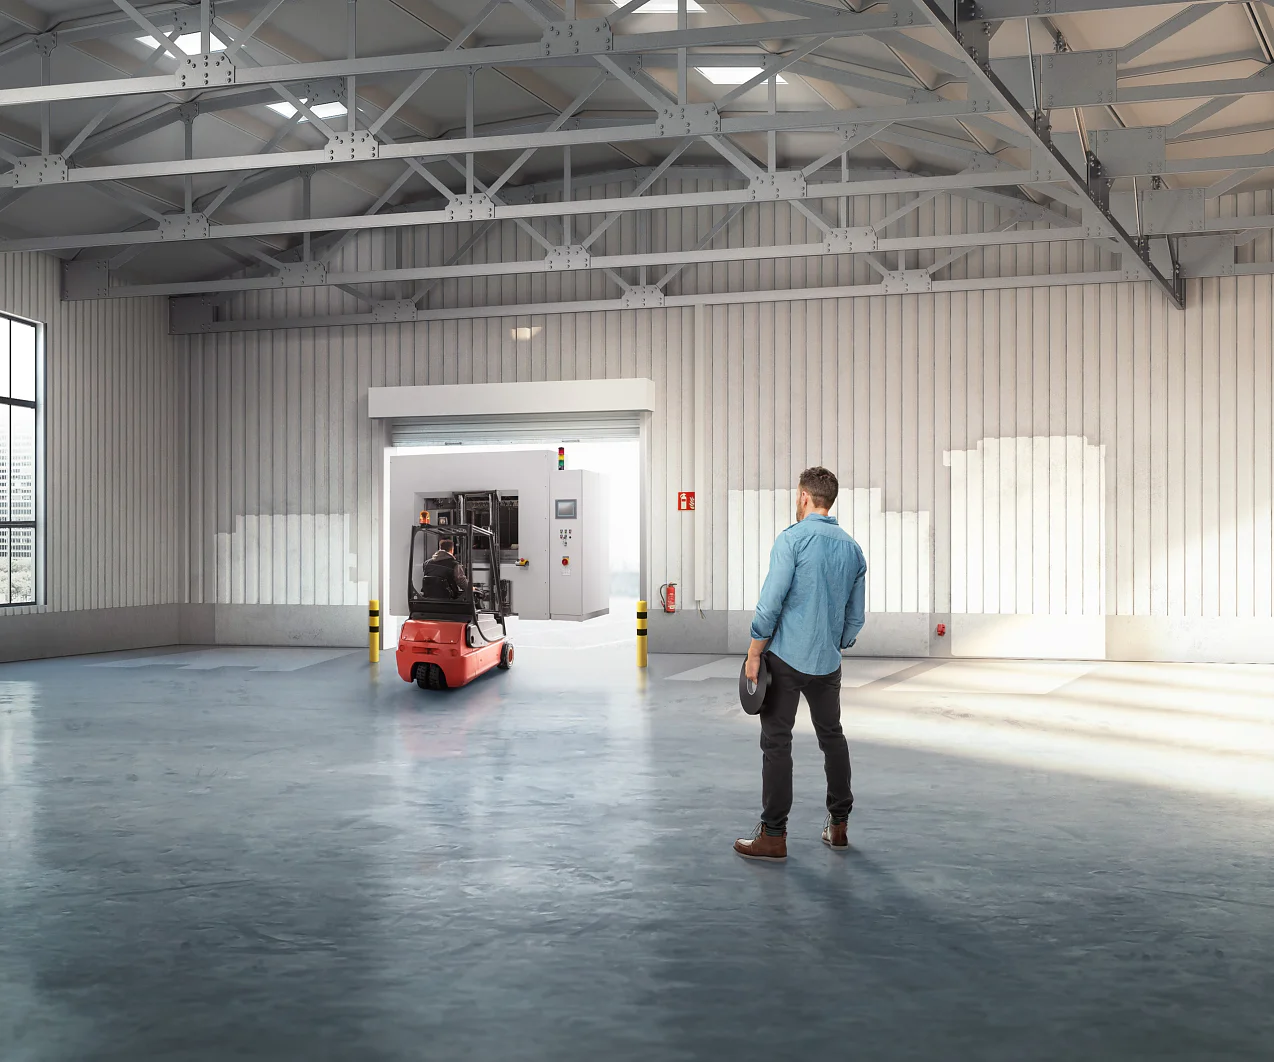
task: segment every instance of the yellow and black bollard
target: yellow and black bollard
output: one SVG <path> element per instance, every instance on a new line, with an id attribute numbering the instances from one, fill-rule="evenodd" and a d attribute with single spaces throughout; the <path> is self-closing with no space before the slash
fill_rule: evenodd
<path id="1" fill-rule="evenodd" d="M 637 621 L 637 667 L 642 668 L 647 667 L 648 660 L 647 641 L 647 604 L 645 600 L 638 600 L 636 613 Z"/>
<path id="2" fill-rule="evenodd" d="M 380 657 L 380 612 L 378 600 L 373 599 L 369 601 L 369 662 L 378 664 Z"/>

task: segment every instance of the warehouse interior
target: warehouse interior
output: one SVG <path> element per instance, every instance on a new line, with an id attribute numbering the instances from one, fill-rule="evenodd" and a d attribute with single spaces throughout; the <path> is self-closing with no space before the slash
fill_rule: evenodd
<path id="1" fill-rule="evenodd" d="M 1274 1055 L 1274 898 L 1268 874 L 1274 765 L 1274 4 L 1123 0 L 0 0 L 0 1059 L 810 1059 L 1267 1060 Z M 840 478 L 833 515 L 867 556 L 866 625 L 842 661 L 841 695 L 856 798 L 846 853 L 822 845 L 823 768 L 804 708 L 794 736 L 796 793 L 785 865 L 741 861 L 729 846 L 754 823 L 762 788 L 756 724 L 735 695 L 773 540 L 795 519 L 798 477 L 815 464 Z M 466 596 L 464 675 L 430 662 L 442 638 L 411 626 L 461 615 L 436 589 Z"/>

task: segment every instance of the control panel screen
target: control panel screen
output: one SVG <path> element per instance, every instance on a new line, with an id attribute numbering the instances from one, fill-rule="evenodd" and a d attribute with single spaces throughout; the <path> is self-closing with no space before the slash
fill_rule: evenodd
<path id="1" fill-rule="evenodd" d="M 555 502 L 555 518 L 561 520 L 572 520 L 577 519 L 577 499 L 557 499 Z"/>

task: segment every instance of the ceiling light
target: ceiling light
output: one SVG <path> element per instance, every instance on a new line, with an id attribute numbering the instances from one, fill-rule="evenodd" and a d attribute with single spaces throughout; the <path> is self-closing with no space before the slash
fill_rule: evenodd
<path id="1" fill-rule="evenodd" d="M 324 120 L 347 115 L 347 107 L 342 102 L 330 102 L 315 105 L 309 108 L 317 117 Z M 279 102 L 266 105 L 272 110 L 286 118 L 291 118 L 297 113 L 297 108 L 289 102 Z M 303 114 L 299 121 L 303 122 L 308 121 L 307 117 Z M 301 102 L 308 104 L 308 100 L 302 98 Z"/>
<path id="2" fill-rule="evenodd" d="M 200 32 L 182 34 L 176 37 L 175 42 L 176 47 L 186 55 L 193 55 L 202 54 L 202 41 Z M 227 45 L 214 34 L 210 34 L 209 43 L 210 52 L 224 51 Z M 134 38 L 140 43 L 151 49 L 158 47 L 160 43 L 153 37 L 148 35 Z"/>
<path id="3" fill-rule="evenodd" d="M 715 85 L 740 85 L 765 72 L 763 67 L 723 67 L 695 67 L 702 76 Z M 776 75 L 777 84 L 782 85 L 788 84 L 781 75 Z"/>
<path id="4" fill-rule="evenodd" d="M 515 326 L 510 331 L 511 338 L 518 341 L 529 341 L 539 334 L 542 330 L 542 326 Z"/>
<path id="5" fill-rule="evenodd" d="M 678 5 L 677 0 L 651 0 L 633 13 L 656 14 L 678 14 Z M 687 13 L 702 13 L 705 9 L 694 0 L 687 0 Z M 616 7 L 623 7 L 627 0 L 612 0 Z"/>

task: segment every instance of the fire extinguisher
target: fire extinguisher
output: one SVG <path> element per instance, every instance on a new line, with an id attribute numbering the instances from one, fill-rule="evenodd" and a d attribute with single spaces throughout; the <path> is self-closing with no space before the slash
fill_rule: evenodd
<path id="1" fill-rule="evenodd" d="M 660 586 L 660 593 L 663 606 L 663 610 L 667 613 L 672 613 L 676 611 L 676 597 L 675 592 L 676 584 L 671 583 Z"/>

